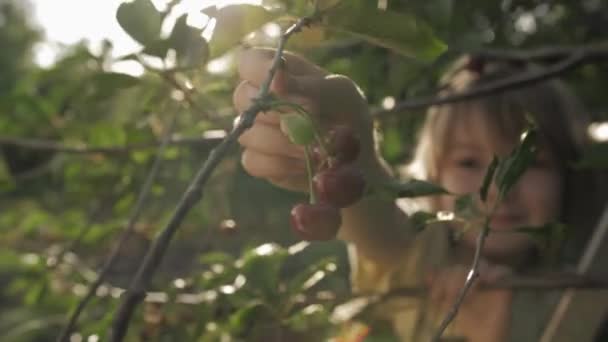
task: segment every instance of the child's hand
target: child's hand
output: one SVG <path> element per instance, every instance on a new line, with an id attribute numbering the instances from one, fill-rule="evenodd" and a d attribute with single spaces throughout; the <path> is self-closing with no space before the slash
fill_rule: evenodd
<path id="1" fill-rule="evenodd" d="M 481 290 L 479 285 L 486 283 L 494 283 L 504 276 L 510 274 L 510 269 L 504 266 L 493 265 L 484 261 L 480 262 L 480 275 L 469 290 L 452 324 L 455 329 L 456 334 L 466 337 L 469 342 L 479 342 L 490 341 L 499 342 L 507 340 L 509 328 L 512 297 L 512 291 L 505 289 L 491 289 Z M 458 265 L 436 272 L 428 277 L 427 281 L 431 287 L 429 297 L 432 305 L 439 308 L 443 318 L 453 306 L 464 284 L 469 272 L 469 266 Z"/>
<path id="2" fill-rule="evenodd" d="M 330 75 L 325 71 L 299 57 L 284 53 L 286 64 L 276 73 L 270 90 L 281 99 L 301 105 L 321 124 L 323 130 L 339 125 L 347 125 L 354 131 L 361 144 L 361 151 L 355 165 L 365 171 L 376 166 L 376 162 L 372 134 L 372 121 L 368 111 L 366 100 L 353 82 L 344 76 Z M 242 156 L 242 163 L 246 171 L 254 176 L 263 178 L 278 186 L 291 190 L 304 191 L 308 190 L 303 147 L 292 144 L 280 129 L 280 114 L 273 110 L 258 115 L 252 128 L 246 131 L 238 140 L 244 148 Z M 242 81 L 234 91 L 233 100 L 236 110 L 242 112 L 248 108 L 258 93 L 260 86 L 267 77 L 275 51 L 270 49 L 254 49 L 245 50 L 240 57 L 238 67 Z"/>

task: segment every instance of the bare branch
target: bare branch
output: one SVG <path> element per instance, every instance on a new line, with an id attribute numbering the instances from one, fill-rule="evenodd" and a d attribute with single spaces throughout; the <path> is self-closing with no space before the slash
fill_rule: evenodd
<path id="1" fill-rule="evenodd" d="M 95 295 L 99 287 L 105 280 L 105 278 L 117 259 L 120 251 L 125 243 L 131 236 L 134 231 L 135 224 L 138 220 L 143 210 L 144 204 L 148 197 L 151 188 L 158 173 L 165 149 L 169 143 L 176 121 L 176 116 L 174 116 L 158 150 L 153 164 L 143 185 L 129 219 L 127 226 L 102 268 L 94 282 L 89 286 L 87 292 L 70 315 L 68 322 L 63 328 L 57 341 L 60 342 L 69 342 L 70 335 L 74 328 L 80 315 L 86 306 Z"/>
<path id="2" fill-rule="evenodd" d="M 432 340 L 434 342 L 440 342 L 442 334 L 455 317 L 466 295 L 476 279 L 479 277 L 479 264 L 481 260 L 481 253 L 485 240 L 489 233 L 490 229 L 490 225 L 489 225 L 491 214 L 485 218 L 483 227 L 477 238 L 475 251 L 471 268 L 464 285 L 459 294 L 455 302 L 442 322 Z"/>
<path id="3" fill-rule="evenodd" d="M 554 63 L 569 57 L 576 51 L 584 51 L 586 56 L 585 60 L 592 62 L 600 60 L 605 60 L 608 54 L 608 44 L 604 43 L 575 46 L 548 46 L 526 51 L 524 50 L 485 49 L 478 50 L 469 52 L 471 55 L 489 60 L 520 62 Z"/>
<path id="4" fill-rule="evenodd" d="M 70 146 L 52 140 L 20 138 L 16 137 L 0 137 L 0 146 L 5 145 L 10 145 L 30 149 L 45 151 L 51 151 L 60 153 L 81 154 L 125 154 L 135 150 L 157 148 L 163 143 L 154 141 L 149 142 L 137 143 L 121 146 L 94 147 L 88 146 Z M 224 136 L 219 134 L 215 136 L 191 137 L 186 138 L 180 137 L 171 137 L 166 145 L 173 145 L 203 147 L 211 148 L 217 145 Z"/>
<path id="5" fill-rule="evenodd" d="M 257 114 L 265 109 L 271 82 L 282 61 L 282 56 L 285 44 L 291 35 L 312 22 L 313 18 L 306 17 L 301 19 L 285 31 L 280 40 L 267 78 L 261 87 L 257 97 L 257 101 L 241 115 L 241 119 L 225 139 L 215 148 L 211 152 L 209 156 L 197 173 L 179 202 L 167 225 L 156 239 L 146 255 L 131 284 L 122 302 L 114 319 L 110 335 L 110 341 L 118 342 L 123 340 L 127 332 L 130 320 L 137 305 L 144 299 L 146 290 L 166 251 L 173 236 L 190 210 L 203 197 L 203 188 L 215 168 L 220 162 L 228 150 L 243 132 L 252 126 Z"/>
<path id="6" fill-rule="evenodd" d="M 489 50 L 485 52 L 487 57 L 498 59 L 503 53 L 505 59 L 523 60 L 546 59 L 554 59 L 564 53 L 564 57 L 560 61 L 539 70 L 530 70 L 474 88 L 466 92 L 461 93 L 448 96 L 436 96 L 407 100 L 397 104 L 395 107 L 389 110 L 378 110 L 373 113 L 374 116 L 380 118 L 399 112 L 408 110 L 425 108 L 431 106 L 464 101 L 494 94 L 508 90 L 523 87 L 544 81 L 548 79 L 556 77 L 566 72 L 575 68 L 584 63 L 596 61 L 604 61 L 608 60 L 608 48 L 605 43 L 591 48 L 580 47 L 572 50 L 566 55 L 565 48 L 555 51 L 551 54 L 547 51 L 538 51 L 527 54 L 523 53 L 501 51 L 497 50 Z"/>

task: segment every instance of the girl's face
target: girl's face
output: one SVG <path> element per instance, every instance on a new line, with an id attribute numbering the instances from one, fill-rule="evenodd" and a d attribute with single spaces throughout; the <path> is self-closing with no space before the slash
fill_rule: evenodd
<path id="1" fill-rule="evenodd" d="M 533 246 L 531 238 L 523 233 L 502 233 L 518 227 L 529 226 L 539 226 L 558 219 L 562 201 L 562 191 L 563 187 L 561 173 L 554 158 L 547 149 L 540 146 L 536 160 L 522 176 L 498 205 L 490 223 L 491 229 L 502 232 L 490 233 L 485 242 L 483 253 L 486 257 L 505 261 L 522 259 Z M 471 113 L 468 119 L 455 122 L 448 140 L 447 149 L 439 164 L 439 183 L 452 193 L 460 194 L 477 193 L 485 175 L 487 168 L 495 154 L 501 157 L 507 156 L 515 146 L 515 142 L 510 142 L 493 134 L 479 114 Z M 482 212 L 489 210 L 497 199 L 497 188 L 493 184 L 488 191 L 487 205 L 476 203 Z M 439 200 L 439 210 L 454 210 L 455 196 L 442 196 Z M 479 229 L 472 229 L 464 234 L 464 240 L 467 246 L 474 248 Z"/>

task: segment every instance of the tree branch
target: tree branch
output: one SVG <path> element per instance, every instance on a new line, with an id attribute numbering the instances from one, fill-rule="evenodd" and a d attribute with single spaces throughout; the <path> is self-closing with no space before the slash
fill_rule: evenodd
<path id="1" fill-rule="evenodd" d="M 175 114 L 158 150 L 154 162 L 143 185 L 131 214 L 126 228 L 122 234 L 118 242 L 113 248 L 110 255 L 99 272 L 94 282 L 90 285 L 86 294 L 81 300 L 71 314 L 67 323 L 62 330 L 57 340 L 59 342 L 69 342 L 71 333 L 76 325 L 78 318 L 86 306 L 95 295 L 99 287 L 104 281 L 108 273 L 118 258 L 121 249 L 131 236 L 134 231 L 135 224 L 143 211 L 144 204 L 148 197 L 150 190 L 159 171 L 164 152 L 171 139 L 177 116 Z"/>
<path id="2" fill-rule="evenodd" d="M 402 111 L 425 108 L 431 106 L 464 101 L 534 84 L 556 77 L 585 63 L 593 61 L 608 61 L 608 46 L 602 44 L 587 48 L 583 47 L 572 48 L 569 52 L 566 48 L 557 48 L 553 51 L 547 49 L 527 53 L 523 52 L 510 52 L 499 50 L 485 50 L 485 56 L 492 59 L 520 60 L 552 60 L 562 56 L 559 61 L 540 70 L 531 70 L 473 88 L 466 92 L 447 96 L 434 96 L 407 100 L 399 103 L 393 108 L 389 110 L 378 110 L 373 112 L 373 116 L 380 118 Z M 484 51 L 478 51 L 482 56 Z"/>
<path id="3" fill-rule="evenodd" d="M 32 139 L 13 137 L 0 137 L 0 146 L 5 145 L 10 145 L 30 149 L 45 151 L 49 151 L 61 153 L 80 154 L 125 154 L 135 150 L 157 148 L 163 143 L 156 141 L 137 143 L 121 146 L 93 147 L 89 146 L 71 146 L 63 144 L 53 140 L 39 139 Z M 192 145 L 198 147 L 202 146 L 211 148 L 217 145 L 223 138 L 222 134 L 215 135 L 211 134 L 207 137 L 190 137 L 186 138 L 170 137 L 166 145 Z"/>
<path id="4" fill-rule="evenodd" d="M 493 212 L 485 218 L 483 227 L 477 238 L 475 251 L 472 264 L 464 285 L 459 294 L 455 302 L 446 316 L 441 323 L 437 331 L 432 340 L 434 342 L 440 342 L 442 334 L 455 317 L 466 295 L 476 279 L 479 277 L 479 264 L 481 260 L 481 253 L 485 240 L 489 233 L 490 229 L 490 219 L 493 214 Z"/>
<path id="5" fill-rule="evenodd" d="M 267 78 L 261 87 L 256 101 L 244 112 L 236 125 L 226 138 L 215 148 L 211 152 L 209 156 L 197 173 L 179 202 L 170 220 L 148 251 L 129 288 L 125 295 L 112 324 L 109 341 L 118 342 L 123 340 L 127 332 L 130 320 L 136 307 L 145 298 L 145 291 L 158 267 L 173 236 L 190 210 L 203 197 L 203 188 L 215 168 L 221 161 L 228 150 L 237 140 L 244 131 L 251 127 L 258 113 L 267 109 L 266 101 L 268 100 L 270 84 L 281 63 L 285 44 L 291 35 L 312 22 L 313 18 L 305 16 L 285 31 L 280 40 Z"/>

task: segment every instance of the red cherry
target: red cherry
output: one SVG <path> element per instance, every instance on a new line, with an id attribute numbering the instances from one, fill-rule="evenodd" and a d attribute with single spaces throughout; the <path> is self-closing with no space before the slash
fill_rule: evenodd
<path id="1" fill-rule="evenodd" d="M 309 204 L 307 203 L 300 203 L 291 210 L 291 225 L 296 234 L 305 240 L 316 240 L 321 241 L 335 238 L 341 224 L 341 218 L 339 210 L 335 207 L 326 203 Z"/>
<path id="2" fill-rule="evenodd" d="M 317 196 L 321 202 L 329 203 L 339 208 L 343 208 L 352 205 L 360 199 L 365 189 L 365 181 L 363 173 L 358 169 L 352 166 L 343 165 L 325 170 L 318 173 L 313 177 L 313 181 Z"/>
<path id="3" fill-rule="evenodd" d="M 333 128 L 327 135 L 327 146 L 329 154 L 337 159 L 339 162 L 346 163 L 356 160 L 360 152 L 360 143 L 358 139 L 351 128 L 347 126 L 340 125 Z"/>

